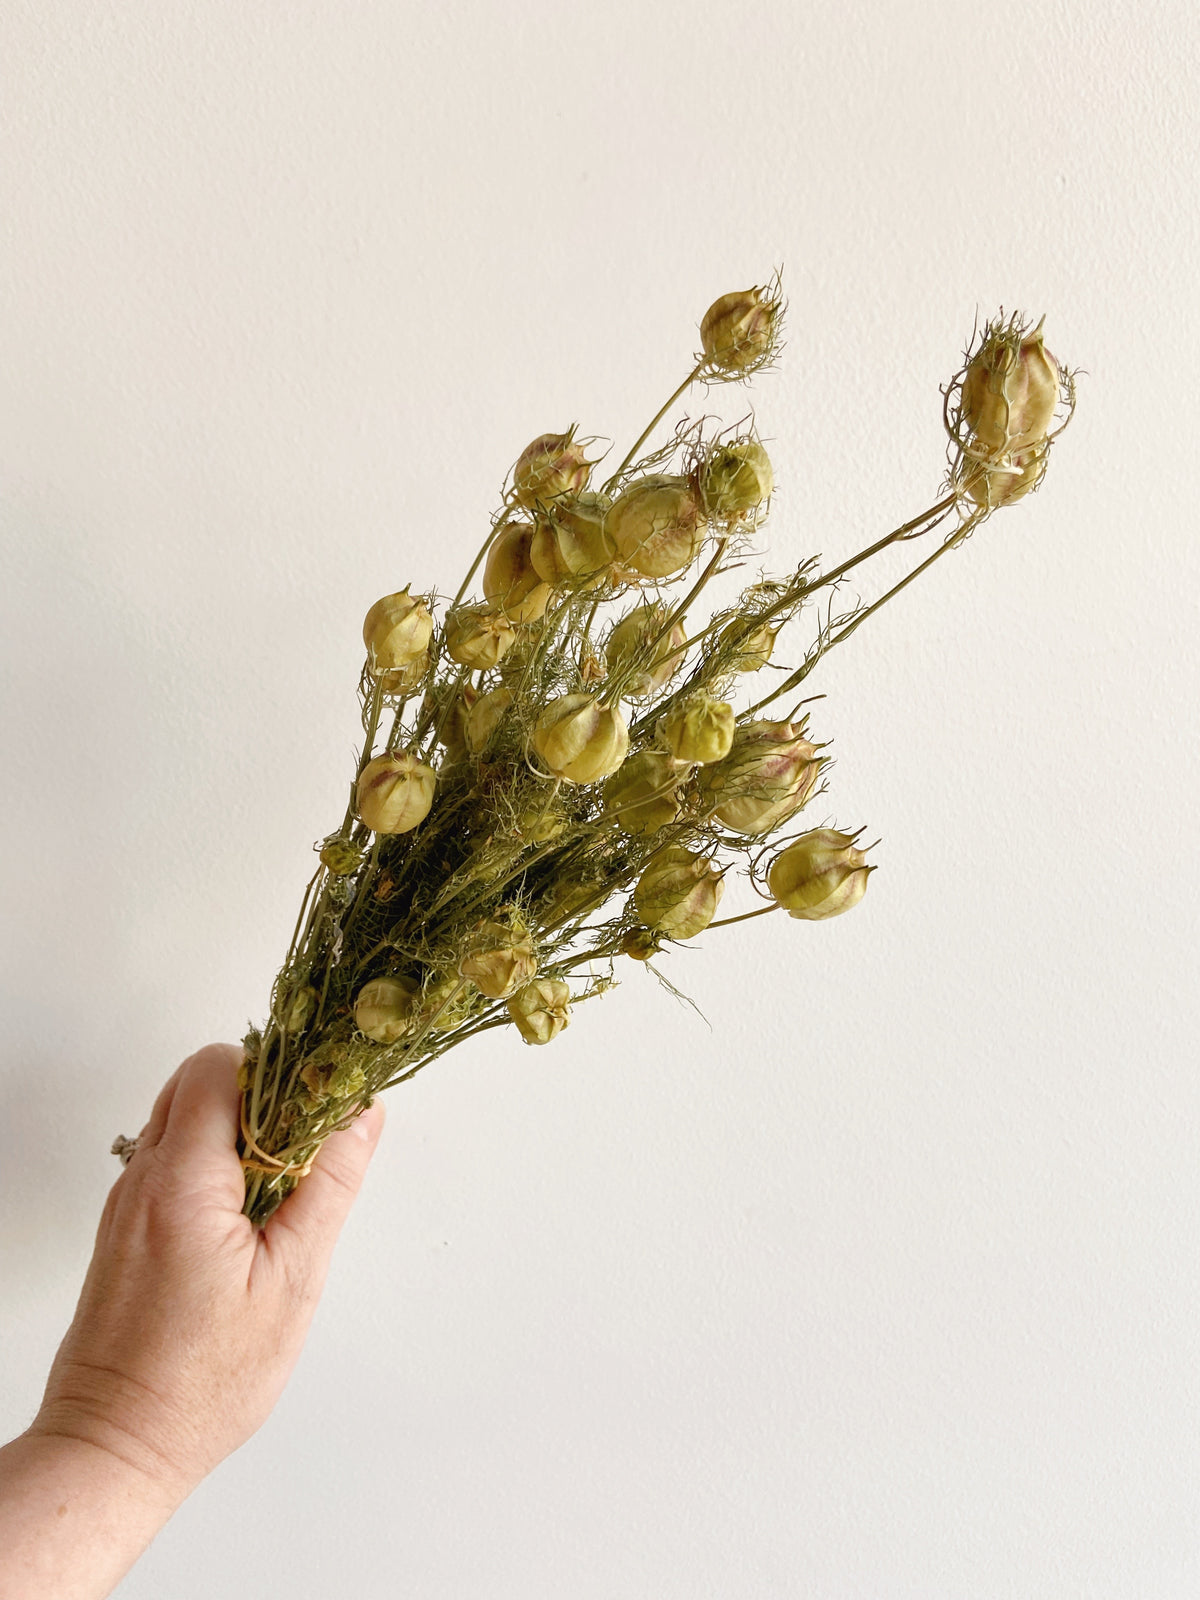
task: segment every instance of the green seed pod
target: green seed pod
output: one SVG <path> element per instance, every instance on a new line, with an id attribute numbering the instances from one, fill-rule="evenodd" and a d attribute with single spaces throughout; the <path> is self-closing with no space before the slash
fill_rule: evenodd
<path id="1" fill-rule="evenodd" d="M 475 988 L 455 973 L 447 973 L 428 981 L 420 996 L 419 1022 L 428 1022 L 432 1032 L 450 1032 L 464 1021 L 478 1008 L 478 994 Z"/>
<path id="2" fill-rule="evenodd" d="M 282 1025 L 290 1035 L 296 1035 L 302 1032 L 311 1020 L 319 1003 L 319 995 L 316 989 L 310 985 L 303 985 L 292 992 L 284 1004 L 280 1018 Z"/>
<path id="3" fill-rule="evenodd" d="M 403 666 L 383 671 L 377 675 L 385 693 L 389 695 L 407 695 L 420 685 L 429 670 L 430 660 L 428 652 L 424 652 Z"/>
<path id="4" fill-rule="evenodd" d="M 591 465 L 587 460 L 582 446 L 575 442 L 571 430 L 564 434 L 547 433 L 532 441 L 517 460 L 513 470 L 514 498 L 523 507 L 548 506 L 563 497 L 578 494 L 586 487 Z"/>
<path id="5" fill-rule="evenodd" d="M 1013 323 L 988 326 L 979 350 L 966 369 L 960 396 L 961 417 L 970 435 L 959 471 L 964 490 L 982 507 L 1015 503 L 1034 487 L 1044 472 L 1049 437 L 1061 392 L 1060 372 L 1055 358 L 1045 349 L 1040 323 L 1031 333 Z"/>
<path id="6" fill-rule="evenodd" d="M 537 965 L 531 940 L 524 930 L 496 921 L 489 920 L 479 924 L 471 938 L 471 948 L 459 963 L 458 973 L 490 999 L 505 999 L 533 978 Z"/>
<path id="7" fill-rule="evenodd" d="M 447 619 L 445 626 L 445 643 L 447 653 L 454 662 L 481 671 L 496 667 L 512 647 L 517 637 L 514 622 L 501 611 L 493 611 L 485 606 L 458 607 Z"/>
<path id="8" fill-rule="evenodd" d="M 406 589 L 382 598 L 371 607 L 364 621 L 363 636 L 368 655 L 368 667 L 377 676 L 390 670 L 408 667 L 425 655 L 433 633 L 433 619 L 423 599 L 412 597 Z"/>
<path id="9" fill-rule="evenodd" d="M 738 639 L 738 652 L 729 662 L 728 670 L 739 673 L 749 673 L 758 671 L 771 660 L 778 630 L 764 623 L 743 638 L 739 638 L 744 628 L 744 623 L 736 619 L 721 630 L 718 641 L 723 645 Z"/>
<path id="10" fill-rule="evenodd" d="M 543 1045 L 551 1041 L 570 1023 L 570 989 L 564 981 L 545 977 L 526 985 L 515 993 L 507 1002 L 507 1009 L 526 1043 L 533 1045 Z"/>
<path id="11" fill-rule="evenodd" d="M 320 860 L 333 877 L 344 877 L 353 874 L 360 866 L 364 858 L 364 852 L 361 847 L 346 839 L 335 837 L 325 841 L 319 855 Z"/>
<path id="12" fill-rule="evenodd" d="M 639 878 L 633 898 L 638 914 L 648 928 L 674 940 L 690 938 L 702 931 L 712 920 L 723 893 L 723 878 L 715 862 L 679 846 L 672 846 L 654 858 Z"/>
<path id="13" fill-rule="evenodd" d="M 606 782 L 604 788 L 605 811 L 612 816 L 621 830 L 630 834 L 650 834 L 675 821 L 679 816 L 681 804 L 679 788 L 688 771 L 668 755 L 655 751 L 641 751 L 630 757 Z"/>
<path id="14" fill-rule="evenodd" d="M 622 562 L 642 577 L 663 578 L 686 569 L 699 553 L 706 532 L 700 499 L 687 478 L 654 473 L 632 483 L 615 501 L 606 520 L 606 529 Z"/>
<path id="15" fill-rule="evenodd" d="M 494 732 L 506 715 L 513 702 L 513 693 L 508 687 L 498 687 L 479 697 L 470 708 L 464 724 L 464 736 L 467 749 L 473 754 L 478 754 L 484 750 Z"/>
<path id="16" fill-rule="evenodd" d="M 636 960 L 645 962 L 661 951 L 663 936 L 646 927 L 637 926 L 627 931 L 621 939 L 620 952 Z"/>
<path id="17" fill-rule="evenodd" d="M 772 467 L 765 448 L 756 440 L 748 439 L 714 447 L 700 470 L 700 492 L 706 515 L 712 520 L 727 524 L 735 524 L 755 519 L 770 497 L 774 483 Z"/>
<path id="18" fill-rule="evenodd" d="M 619 767 L 628 750 L 628 729 L 618 710 L 603 706 L 590 695 L 580 693 L 559 697 L 549 703 L 538 717 L 531 739 L 532 748 L 553 775 L 573 783 L 591 783 L 605 777 Z"/>
<path id="19" fill-rule="evenodd" d="M 779 302 L 770 298 L 764 289 L 756 287 L 748 290 L 726 294 L 713 303 L 705 314 L 700 330 L 704 355 L 712 367 L 733 377 L 745 376 L 766 362 L 772 354 L 781 310 Z"/>
<path id="20" fill-rule="evenodd" d="M 537 522 L 530 546 L 530 559 L 537 574 L 553 587 L 571 583 L 590 588 L 604 581 L 616 553 L 614 544 L 605 527 L 605 519 L 611 507 L 608 497 L 598 494 L 584 494 L 557 503 Z"/>
<path id="21" fill-rule="evenodd" d="M 659 639 L 668 612 L 660 605 L 646 604 L 632 610 L 615 625 L 604 648 L 609 675 L 623 677 L 622 699 L 638 699 L 650 697 L 673 677 L 684 662 L 686 634 L 680 619 Z M 650 649 L 651 641 L 657 638 L 657 643 Z"/>
<path id="22" fill-rule="evenodd" d="M 432 805 L 436 781 L 434 772 L 411 752 L 389 751 L 369 762 L 358 780 L 356 798 L 358 815 L 367 827 L 379 834 L 400 834 L 413 830 L 428 814 Z"/>
<path id="23" fill-rule="evenodd" d="M 864 853 L 853 847 L 856 836 L 823 827 L 803 835 L 784 850 L 773 862 L 768 873 L 768 883 L 775 900 L 794 918 L 805 920 L 825 920 L 850 909 L 862 900 L 872 868 L 866 865 Z"/>
<path id="24" fill-rule="evenodd" d="M 662 723 L 663 737 L 672 756 L 680 762 L 710 764 L 722 760 L 730 752 L 736 725 L 733 709 L 729 703 L 717 700 L 701 690 L 678 702 L 667 714 Z"/>
<path id="25" fill-rule="evenodd" d="M 416 1017 L 419 986 L 410 979 L 399 977 L 381 977 L 367 983 L 359 991 L 354 1004 L 354 1021 L 359 1030 L 374 1042 L 386 1045 L 394 1043 L 410 1030 Z"/>
<path id="26" fill-rule="evenodd" d="M 531 561 L 530 551 L 534 531 L 531 524 L 510 522 L 499 529 L 488 552 L 483 575 L 483 593 L 488 605 L 501 611 L 515 624 L 534 622 L 543 615 L 551 595 L 551 587 L 540 578 Z"/>
<path id="27" fill-rule="evenodd" d="M 730 829 L 750 836 L 770 832 L 803 806 L 817 783 L 821 766 L 816 746 L 803 737 L 803 724 L 754 721 L 737 728 L 729 756 L 712 767 L 701 768 L 701 784 L 719 819 Z"/>

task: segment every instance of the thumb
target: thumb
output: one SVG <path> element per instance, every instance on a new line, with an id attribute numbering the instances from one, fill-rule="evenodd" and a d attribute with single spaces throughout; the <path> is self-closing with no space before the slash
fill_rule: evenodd
<path id="1" fill-rule="evenodd" d="M 362 1183 L 381 1134 L 385 1116 L 384 1106 L 377 1099 L 345 1129 L 332 1134 L 323 1142 L 311 1170 L 267 1221 L 264 1231 L 272 1251 L 281 1250 L 292 1258 L 297 1271 L 317 1274 L 317 1281 L 322 1282 L 336 1241 Z"/>

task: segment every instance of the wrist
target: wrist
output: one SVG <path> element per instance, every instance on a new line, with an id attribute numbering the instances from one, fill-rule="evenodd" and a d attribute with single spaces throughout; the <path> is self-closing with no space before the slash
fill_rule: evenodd
<path id="1" fill-rule="evenodd" d="M 112 1475 L 127 1482 L 130 1492 L 142 1492 L 147 1499 L 176 1509 L 206 1474 L 204 1469 L 194 1468 L 191 1432 L 163 1399 L 143 1384 L 108 1367 L 74 1359 L 63 1361 L 61 1351 L 40 1407 L 27 1432 L 27 1437 L 73 1443 L 95 1452 L 98 1469 L 108 1457 Z"/>
<path id="2" fill-rule="evenodd" d="M 80 1477 L 88 1476 L 125 1498 L 162 1511 L 164 1521 L 180 1506 L 203 1475 L 190 1476 L 142 1436 L 126 1429 L 105 1415 L 80 1410 L 47 1400 L 25 1433 L 15 1442 L 28 1441 L 28 1449 L 44 1451 L 47 1457 L 69 1465 Z"/>
<path id="3" fill-rule="evenodd" d="M 28 1431 L 0 1449 L 0 1595 L 6 1600 L 96 1600 L 107 1595 L 169 1519 L 182 1497 L 177 1488 L 99 1443 L 70 1433 L 58 1433 L 40 1417 Z"/>

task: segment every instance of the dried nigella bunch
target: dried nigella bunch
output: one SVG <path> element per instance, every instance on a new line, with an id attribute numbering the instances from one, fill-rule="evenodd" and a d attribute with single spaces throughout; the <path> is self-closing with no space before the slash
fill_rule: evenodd
<path id="1" fill-rule="evenodd" d="M 706 588 L 742 563 L 769 512 L 775 476 L 766 445 L 745 425 L 714 435 L 684 421 L 666 446 L 647 451 L 647 440 L 691 385 L 738 384 L 772 366 L 780 352 L 784 310 L 777 283 L 721 296 L 705 314 L 691 371 L 613 471 L 600 483 L 590 444 L 573 429 L 540 434 L 517 456 L 507 493 L 473 567 L 450 604 L 400 587 L 366 611 L 360 693 L 364 739 L 342 824 L 324 839 L 265 1023 L 244 1041 L 242 1140 L 249 1217 L 263 1221 L 305 1174 L 323 1140 L 376 1095 L 482 1031 L 503 1027 L 533 1046 L 553 1045 L 579 1004 L 613 985 L 624 961 L 652 962 L 697 934 L 780 909 L 798 920 L 826 920 L 859 904 L 873 871 L 855 833 L 804 825 L 803 814 L 824 787 L 824 746 L 794 697 L 822 657 L 923 570 L 1041 482 L 1051 445 L 1073 409 L 1073 380 L 1046 349 L 1041 330 L 1013 317 L 988 324 L 945 394 L 950 466 L 941 496 L 926 510 L 828 572 L 809 559 L 785 576 L 753 582 L 733 604 L 705 612 Z M 933 537 L 933 551 L 876 599 L 834 612 L 846 576 L 885 547 Z M 763 898 L 761 910 L 716 919 L 723 892 L 741 871 Z M 787 657 L 794 626 L 808 605 L 820 618 L 813 641 Z"/>

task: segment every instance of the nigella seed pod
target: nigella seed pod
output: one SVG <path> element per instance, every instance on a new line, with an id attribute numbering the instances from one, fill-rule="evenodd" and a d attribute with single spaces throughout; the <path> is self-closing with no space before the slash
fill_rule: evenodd
<path id="1" fill-rule="evenodd" d="M 816 786 L 821 766 L 816 746 L 803 737 L 803 724 L 754 721 L 737 728 L 729 755 L 722 762 L 701 769 L 701 785 L 719 820 L 734 831 L 750 835 L 770 832 L 802 807 Z"/>
<path id="2" fill-rule="evenodd" d="M 622 562 L 636 573 L 649 579 L 671 576 L 689 566 L 699 552 L 706 532 L 699 495 L 686 477 L 651 474 L 630 484 L 615 501 L 606 520 L 606 529 Z"/>
<path id="3" fill-rule="evenodd" d="M 364 621 L 363 636 L 370 671 L 377 676 L 393 669 L 406 668 L 425 656 L 433 631 L 433 619 L 424 600 L 410 595 L 406 589 L 383 597 L 370 608 Z"/>
<path id="4" fill-rule="evenodd" d="M 648 834 L 656 832 L 677 819 L 681 808 L 680 785 L 687 775 L 687 768 L 681 766 L 668 755 L 655 751 L 642 751 L 630 757 L 606 782 L 603 791 L 605 809 L 622 831 L 631 834 Z"/>
<path id="5" fill-rule="evenodd" d="M 780 302 L 762 287 L 723 295 L 710 306 L 703 319 L 700 328 L 703 353 L 712 369 L 732 377 L 744 377 L 765 363 L 773 353 L 781 312 Z"/>
<path id="6" fill-rule="evenodd" d="M 489 999 L 505 999 L 533 978 L 537 967 L 531 939 L 523 929 L 493 920 L 488 920 L 478 925 L 471 938 L 471 948 L 459 963 L 458 973 Z"/>
<path id="7" fill-rule="evenodd" d="M 663 632 L 668 613 L 661 605 L 647 604 L 634 609 L 618 622 L 609 636 L 605 648 L 605 656 L 609 674 L 622 680 L 621 697 L 627 699 L 648 698 L 668 682 L 682 666 L 685 656 L 686 635 L 681 618 Z"/>
<path id="8" fill-rule="evenodd" d="M 590 587 L 603 582 L 615 556 L 615 547 L 604 523 L 612 502 L 605 495 L 584 494 L 556 503 L 536 524 L 530 547 L 530 559 L 535 570 L 542 580 L 554 586 L 573 584 Z"/>
<path id="9" fill-rule="evenodd" d="M 573 783 L 592 783 L 615 771 L 622 764 L 628 749 L 628 729 L 619 711 L 602 705 L 590 695 L 579 693 L 560 697 L 550 702 L 539 715 L 530 741 L 533 749 L 552 775 Z"/>
<path id="10" fill-rule="evenodd" d="M 712 764 L 725 758 L 731 749 L 736 726 L 733 708 L 729 703 L 717 700 L 702 690 L 688 696 L 669 711 L 662 723 L 663 738 L 671 754 L 678 762 Z"/>
<path id="11" fill-rule="evenodd" d="M 508 687 L 498 687 L 479 697 L 471 707 L 465 719 L 464 732 L 466 747 L 474 755 L 482 752 L 513 703 L 513 693 Z"/>
<path id="12" fill-rule="evenodd" d="M 310 985 L 303 985 L 292 993 L 283 1012 L 282 1021 L 287 1032 L 292 1035 L 300 1034 L 311 1020 L 317 1009 L 320 997 L 316 989 Z"/>
<path id="13" fill-rule="evenodd" d="M 755 521 L 769 499 L 774 485 L 773 470 L 765 448 L 756 440 L 748 439 L 714 447 L 700 469 L 699 478 L 701 497 L 706 515 L 712 520 L 726 524 L 735 524 Z"/>
<path id="14" fill-rule="evenodd" d="M 358 816 L 367 827 L 379 834 L 401 834 L 412 830 L 422 822 L 431 809 L 436 781 L 434 772 L 412 752 L 389 751 L 367 763 L 358 780 L 356 798 Z"/>
<path id="15" fill-rule="evenodd" d="M 426 650 L 405 665 L 383 671 L 377 674 L 384 692 L 389 695 L 406 696 L 419 686 L 429 670 L 430 658 Z"/>
<path id="16" fill-rule="evenodd" d="M 385 1045 L 394 1043 L 410 1030 L 416 1017 L 419 992 L 419 985 L 404 977 L 381 977 L 367 983 L 359 991 L 354 1004 L 354 1021 L 359 1030 L 374 1042 Z"/>
<path id="17" fill-rule="evenodd" d="M 853 846 L 858 834 L 845 834 L 829 827 L 807 832 L 781 852 L 768 870 L 768 885 L 775 900 L 794 918 L 805 920 L 824 920 L 842 913 L 857 905 L 865 893 L 870 872 L 875 869 L 866 864 L 864 853 Z"/>
<path id="18" fill-rule="evenodd" d="M 325 840 L 319 855 L 320 860 L 333 877 L 346 877 L 356 872 L 364 858 L 364 852 L 361 847 L 345 839 L 336 837 Z"/>
<path id="19" fill-rule="evenodd" d="M 543 1045 L 554 1039 L 570 1023 L 569 986 L 560 979 L 543 978 L 526 985 L 515 993 L 507 1002 L 507 1009 L 526 1043 L 533 1045 Z"/>
<path id="20" fill-rule="evenodd" d="M 633 899 L 639 916 L 646 927 L 666 937 L 677 940 L 691 938 L 707 927 L 714 915 L 723 893 L 723 878 L 715 862 L 680 846 L 672 846 L 654 858 L 643 872 L 635 888 Z"/>
<path id="21" fill-rule="evenodd" d="M 646 927 L 636 926 L 623 935 L 620 944 L 620 953 L 642 962 L 647 962 L 662 949 L 662 935 Z"/>
<path id="22" fill-rule="evenodd" d="M 458 760 L 467 752 L 466 727 L 471 711 L 480 697 L 478 691 L 467 682 L 457 694 L 452 695 L 447 704 L 445 687 L 426 697 L 422 710 L 432 715 L 436 741 L 445 750 L 448 761 L 453 762 Z"/>
<path id="23" fill-rule="evenodd" d="M 722 629 L 718 639 L 721 645 L 737 642 L 737 653 L 729 661 L 728 670 L 739 673 L 756 672 L 769 662 L 772 655 L 778 630 L 764 623 L 746 635 L 741 620 L 735 620 Z"/>
<path id="24" fill-rule="evenodd" d="M 515 825 L 517 834 L 528 844 L 546 843 L 560 836 L 566 827 L 566 819 L 549 798 L 539 797 L 517 815 Z"/>
<path id="25" fill-rule="evenodd" d="M 447 653 L 455 663 L 477 670 L 488 670 L 498 665 L 516 641 L 515 624 L 501 611 L 494 611 L 486 607 L 472 606 L 459 608 L 450 614 L 445 623 L 445 643 Z"/>
<path id="26" fill-rule="evenodd" d="M 564 434 L 547 433 L 532 441 L 517 460 L 513 472 L 513 497 L 521 505 L 531 509 L 538 505 L 547 506 L 565 496 L 578 494 L 586 487 L 591 465 L 587 460 L 582 446 L 574 441 L 573 429 Z"/>
<path id="27" fill-rule="evenodd" d="M 983 507 L 1015 503 L 1033 488 L 1043 475 L 1055 413 L 1061 396 L 1062 380 L 1057 361 L 1045 348 L 1040 324 L 1030 332 L 1017 320 L 1004 324 L 989 324 L 979 348 L 967 366 L 960 393 L 960 420 L 969 435 L 958 470 L 959 480 L 969 496 Z"/>
<path id="28" fill-rule="evenodd" d="M 538 620 L 544 614 L 551 595 L 551 587 L 541 579 L 532 564 L 530 552 L 534 529 L 530 523 L 509 523 L 500 528 L 491 544 L 484 567 L 483 582 L 484 598 L 492 608 L 502 611 L 513 623 L 520 624 Z"/>
<path id="29" fill-rule="evenodd" d="M 419 1021 L 422 1025 L 427 1024 L 432 1032 L 449 1032 L 466 1020 L 478 1006 L 478 992 L 456 973 L 447 973 L 428 981 L 420 996 Z"/>

